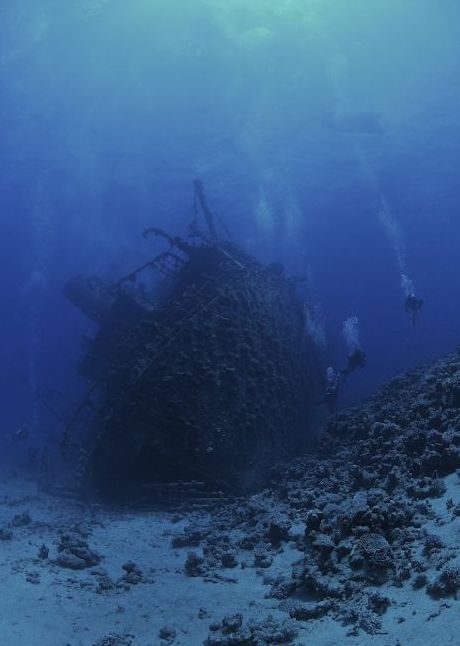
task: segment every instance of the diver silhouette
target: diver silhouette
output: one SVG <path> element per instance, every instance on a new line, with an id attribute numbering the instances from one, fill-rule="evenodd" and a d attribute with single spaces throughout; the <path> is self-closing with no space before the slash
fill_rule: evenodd
<path id="1" fill-rule="evenodd" d="M 353 372 L 366 366 L 367 361 L 365 352 L 360 348 L 356 348 L 347 358 L 347 364 L 345 368 L 337 372 L 331 367 L 328 368 L 326 374 L 326 385 L 323 399 L 318 402 L 318 404 L 326 404 L 332 414 L 336 412 L 338 399 L 347 378 Z"/>
<path id="2" fill-rule="evenodd" d="M 332 414 L 337 408 L 337 402 L 344 380 L 344 371 L 337 371 L 331 366 L 329 366 L 326 372 L 326 385 L 323 399 L 318 402 L 318 404 L 326 404 Z"/>
<path id="3" fill-rule="evenodd" d="M 361 347 L 356 347 L 347 357 L 347 365 L 343 372 L 347 375 L 359 369 L 363 368 L 366 364 L 367 360 L 365 352 L 363 351 Z"/>
<path id="4" fill-rule="evenodd" d="M 419 313 L 424 303 L 422 299 L 417 298 L 414 293 L 411 293 L 406 297 L 404 305 L 406 312 L 410 315 L 411 319 L 413 325 L 415 325 L 417 316 Z"/>
<path id="5" fill-rule="evenodd" d="M 345 367 L 341 370 L 337 371 L 331 366 L 326 370 L 326 382 L 324 396 L 318 403 L 327 405 L 331 413 L 336 411 L 338 398 L 349 375 L 354 372 L 366 366 L 367 360 L 366 354 L 362 348 L 360 341 L 359 325 L 359 321 L 356 316 L 352 316 L 344 321 L 342 331 L 348 348 L 347 363 Z"/>

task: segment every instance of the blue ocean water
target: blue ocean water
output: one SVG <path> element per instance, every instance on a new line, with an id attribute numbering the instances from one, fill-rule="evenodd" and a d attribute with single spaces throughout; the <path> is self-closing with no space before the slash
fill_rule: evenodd
<path id="1" fill-rule="evenodd" d="M 197 176 L 205 182 L 209 203 L 239 243 L 264 262 L 281 261 L 290 273 L 309 276 L 310 301 L 321 314 L 319 323 L 328 343 L 321 350 L 322 364 L 342 367 L 347 351 L 342 335 L 343 320 L 358 316 L 361 342 L 367 354 L 367 367 L 348 380 L 341 404 L 359 401 L 392 375 L 453 348 L 459 341 L 460 283 L 458 200 L 460 10 L 457 2 L 445 0 L 135 0 L 3 1 L 0 8 L 0 204 L 1 240 L 0 395 L 4 435 L 27 423 L 43 429 L 55 423 L 26 384 L 38 389 L 58 388 L 73 402 L 83 389 L 74 366 L 81 353 L 80 336 L 92 332 L 91 324 L 64 299 L 62 288 L 68 277 L 80 273 L 99 274 L 110 281 L 152 257 L 159 249 L 139 234 L 153 224 L 180 235 L 192 217 L 192 182 Z M 404 309 L 405 294 L 400 276 L 406 274 L 425 303 L 414 327 Z"/>

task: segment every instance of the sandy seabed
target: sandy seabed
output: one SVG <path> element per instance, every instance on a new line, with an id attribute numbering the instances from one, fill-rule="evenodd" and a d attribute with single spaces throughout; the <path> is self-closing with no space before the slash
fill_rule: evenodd
<path id="1" fill-rule="evenodd" d="M 267 598 L 267 574 L 287 571 L 302 556 L 293 540 L 286 542 L 274 556 L 270 567 L 261 569 L 243 566 L 251 557 L 242 549 L 238 555 L 238 565 L 231 568 L 217 568 L 206 577 L 187 575 L 184 569 L 189 547 L 172 547 L 172 537 L 179 535 L 187 525 L 210 521 L 206 513 L 118 512 L 95 505 L 87 505 L 38 492 L 35 483 L 11 476 L 0 483 L 0 522 L 3 538 L 0 542 L 0 572 L 2 583 L 0 602 L 0 642 L 6 646 L 81 646 L 131 644 L 135 646 L 158 646 L 169 643 L 184 646 L 202 645 L 207 637 L 209 626 L 226 616 L 241 612 L 244 618 L 260 619 L 270 615 L 281 622 L 286 619 L 286 613 L 279 610 L 280 600 Z M 348 629 L 327 616 L 313 620 L 296 622 L 297 636 L 290 643 L 315 646 L 377 644 L 382 646 L 444 644 L 460 644 L 459 602 L 452 598 L 437 600 L 409 586 L 398 588 L 391 585 L 379 585 L 379 592 L 389 596 L 391 603 L 382 620 L 382 634 L 347 636 Z M 427 532 L 436 531 L 446 545 L 457 545 L 460 538 L 460 518 L 438 525 L 447 514 L 446 501 L 460 502 L 460 482 L 456 474 L 445 478 L 447 491 L 432 503 L 436 516 L 428 522 Z M 85 544 L 101 559 L 99 563 L 76 569 L 78 565 L 59 561 L 66 535 Z"/>

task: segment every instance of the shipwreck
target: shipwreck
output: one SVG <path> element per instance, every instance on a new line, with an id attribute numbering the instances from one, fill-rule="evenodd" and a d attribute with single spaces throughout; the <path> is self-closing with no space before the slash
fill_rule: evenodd
<path id="1" fill-rule="evenodd" d="M 108 496 L 119 497 L 130 491 L 156 491 L 160 487 L 192 486 L 195 482 L 210 490 L 243 491 L 262 483 L 274 463 L 304 450 L 309 437 L 309 420 L 321 386 L 315 350 L 305 330 L 304 308 L 295 279 L 287 278 L 281 265 L 264 265 L 231 241 L 219 237 L 200 182 L 195 182 L 195 217 L 186 240 L 155 228 L 146 229 L 144 236 L 159 236 L 166 242 L 165 252 L 110 285 L 95 277 L 77 276 L 66 282 L 65 295 L 98 325 L 95 335 L 87 343 L 78 369 L 89 385 L 86 395 L 66 425 L 62 446 L 68 454 L 78 443 L 81 448 L 80 476 L 82 485 Z M 140 277 L 151 269 L 162 274 L 162 288 L 155 293 L 146 288 Z M 206 231 L 199 230 L 196 217 L 205 215 Z"/>

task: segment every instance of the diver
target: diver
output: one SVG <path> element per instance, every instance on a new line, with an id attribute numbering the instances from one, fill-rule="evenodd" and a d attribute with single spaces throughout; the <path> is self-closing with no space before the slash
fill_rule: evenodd
<path id="1" fill-rule="evenodd" d="M 323 399 L 318 402 L 318 404 L 323 404 L 327 405 L 331 413 L 335 412 L 337 408 L 337 400 L 343 384 L 344 378 L 343 371 L 337 371 L 332 366 L 328 366 L 326 373 L 326 386 Z"/>
<path id="2" fill-rule="evenodd" d="M 362 348 L 360 341 L 359 319 L 353 315 L 344 321 L 342 329 L 344 337 L 348 350 L 346 367 L 341 370 L 337 371 L 331 366 L 328 367 L 326 373 L 326 384 L 324 398 L 317 404 L 326 404 L 331 413 L 336 412 L 337 401 L 347 379 L 350 374 L 366 366 L 367 360 L 366 354 Z"/>
<path id="3" fill-rule="evenodd" d="M 326 404 L 332 414 L 337 411 L 337 401 L 347 378 L 353 372 L 366 366 L 367 360 L 365 352 L 358 346 L 353 352 L 348 355 L 347 360 L 347 364 L 345 368 L 337 372 L 330 365 L 326 372 L 326 386 L 323 399 L 316 403 L 319 405 Z"/>
<path id="4" fill-rule="evenodd" d="M 417 316 L 421 309 L 424 303 L 422 299 L 416 297 L 414 293 L 409 293 L 406 298 L 404 306 L 406 311 L 410 316 L 413 325 L 415 325 Z"/>
<path id="5" fill-rule="evenodd" d="M 351 316 L 344 321 L 342 328 L 344 339 L 348 350 L 347 361 L 347 366 L 343 371 L 346 376 L 355 371 L 362 368 L 366 365 L 366 355 L 362 348 L 360 340 L 360 336 L 359 321 L 357 316 Z"/>
<path id="6" fill-rule="evenodd" d="M 347 357 L 347 365 L 343 372 L 347 375 L 361 368 L 365 367 L 367 360 L 365 353 L 361 347 L 356 347 Z"/>
<path id="7" fill-rule="evenodd" d="M 348 355 L 347 360 L 347 364 L 345 368 L 339 371 L 335 371 L 333 367 L 328 367 L 326 374 L 326 386 L 323 399 L 316 403 L 319 405 L 326 404 L 332 414 L 337 411 L 337 401 L 347 378 L 353 372 L 366 366 L 367 360 L 365 352 L 358 346 L 353 352 Z"/>

